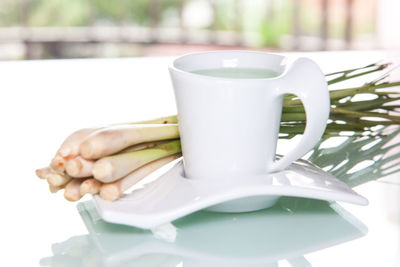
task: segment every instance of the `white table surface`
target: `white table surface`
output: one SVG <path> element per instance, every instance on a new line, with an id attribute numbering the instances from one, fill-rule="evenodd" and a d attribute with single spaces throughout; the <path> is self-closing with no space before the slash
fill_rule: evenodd
<path id="1" fill-rule="evenodd" d="M 40 259 L 51 255 L 51 245 L 65 240 L 73 236 L 88 233 L 76 209 L 76 204 L 65 201 L 61 193 L 50 194 L 46 183 L 35 177 L 34 170 L 39 167 L 46 166 L 60 144 L 69 133 L 83 127 L 133 121 L 177 113 L 167 67 L 172 58 L 129 58 L 127 59 L 92 59 L 0 62 L 0 119 L 1 123 L 0 140 L 0 155 L 2 182 L 0 189 L 1 204 L 0 239 L 1 249 L 0 266 L 38 266 Z M 398 175 L 393 175 L 384 181 L 371 182 L 355 188 L 357 192 L 367 197 L 370 201 L 370 205 L 365 207 L 341 205 L 367 225 L 369 233 L 365 237 L 326 249 L 305 255 L 306 260 L 313 266 L 362 266 L 367 267 L 378 266 L 393 267 L 400 266 L 400 180 Z M 350 67 L 356 67 L 386 58 L 399 62 L 399 52 L 369 51 L 371 52 L 337 52 L 300 54 L 315 59 L 324 71 L 328 72 Z M 278 261 L 279 266 L 291 266 L 285 261 Z"/>

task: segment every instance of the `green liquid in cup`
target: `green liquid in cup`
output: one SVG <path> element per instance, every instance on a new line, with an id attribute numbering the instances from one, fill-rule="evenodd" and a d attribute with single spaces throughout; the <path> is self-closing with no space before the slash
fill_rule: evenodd
<path id="1" fill-rule="evenodd" d="M 191 71 L 193 73 L 207 76 L 225 78 L 249 79 L 253 79 L 272 78 L 278 76 L 277 72 L 268 69 L 256 68 L 240 68 L 233 67 L 229 68 L 222 68 L 210 69 L 206 69 Z"/>

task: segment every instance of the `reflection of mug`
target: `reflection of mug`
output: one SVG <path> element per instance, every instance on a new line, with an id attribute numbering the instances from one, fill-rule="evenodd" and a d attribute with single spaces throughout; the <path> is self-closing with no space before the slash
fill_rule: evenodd
<path id="1" fill-rule="evenodd" d="M 179 126 L 183 150 L 185 175 L 190 178 L 228 177 L 263 174 L 282 170 L 309 151 L 319 140 L 324 132 L 329 113 L 329 95 L 324 75 L 316 64 L 309 59 L 301 58 L 289 64 L 284 56 L 260 52 L 242 51 L 220 51 L 185 55 L 175 60 L 169 70 L 171 75 L 176 97 L 179 119 Z M 305 108 L 307 117 L 306 127 L 303 138 L 295 148 L 280 160 L 275 161 L 275 153 L 279 130 L 283 99 L 286 93 L 296 94 L 301 100 Z"/>

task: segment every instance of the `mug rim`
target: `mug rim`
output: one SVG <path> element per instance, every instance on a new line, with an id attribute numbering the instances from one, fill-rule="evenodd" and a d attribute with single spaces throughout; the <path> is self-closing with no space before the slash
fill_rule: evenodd
<path id="1" fill-rule="evenodd" d="M 195 78 L 210 79 L 224 81 L 247 81 L 245 82 L 254 81 L 258 81 L 275 80 L 283 76 L 286 71 L 288 63 L 288 57 L 277 53 L 272 53 L 259 51 L 247 50 L 212 50 L 208 51 L 196 52 L 188 53 L 184 54 L 176 58 L 170 63 L 168 67 L 169 71 L 173 71 L 179 73 Z M 193 57 L 210 54 L 228 54 L 228 53 L 261 55 L 264 56 L 274 57 L 281 60 L 281 65 L 280 63 L 281 70 L 277 71 L 278 75 L 272 77 L 266 78 L 235 78 L 221 77 L 211 76 L 200 74 L 194 73 L 189 70 L 186 70 L 177 66 L 179 62 L 188 58 Z"/>

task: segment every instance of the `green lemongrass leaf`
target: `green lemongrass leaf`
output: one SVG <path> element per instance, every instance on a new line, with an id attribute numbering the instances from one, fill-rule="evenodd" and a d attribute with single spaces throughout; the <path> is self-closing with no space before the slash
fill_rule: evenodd
<path id="1" fill-rule="evenodd" d="M 360 87 L 349 88 L 343 89 L 334 90 L 330 91 L 330 97 L 331 103 L 344 98 L 348 97 L 352 97 L 358 94 L 367 93 L 376 94 L 380 96 L 391 95 L 389 94 L 399 95 L 400 91 L 396 92 L 397 91 L 377 91 L 375 90 L 393 87 L 400 86 L 400 82 L 394 82 L 392 83 L 386 83 L 375 85 L 364 85 Z M 283 103 L 284 107 L 296 107 L 302 105 L 301 100 L 296 96 L 292 95 L 288 95 L 288 97 L 285 97 Z"/>
<path id="2" fill-rule="evenodd" d="M 306 119 L 306 114 L 304 112 L 296 113 L 288 113 L 284 112 L 282 113 L 281 122 L 299 121 L 305 121 Z"/>
<path id="3" fill-rule="evenodd" d="M 365 136 L 363 135 L 375 136 L 379 134 L 376 129 L 377 126 L 396 124 L 400 124 L 400 116 L 396 116 L 395 111 L 400 111 L 400 105 L 396 105 L 394 101 L 400 101 L 400 91 L 394 91 L 390 88 L 400 86 L 400 81 L 392 82 L 384 82 L 388 75 L 392 70 L 389 71 L 371 82 L 367 82 L 363 85 L 358 87 L 339 89 L 330 91 L 331 112 L 324 136 Z M 283 99 L 283 106 L 281 122 L 280 138 L 290 138 L 304 132 L 306 121 L 306 114 L 301 100 L 295 95 L 291 94 L 286 94 Z M 366 75 L 386 69 L 390 65 L 386 63 L 374 63 L 363 67 L 325 74 L 328 84 L 332 84 Z M 378 98 L 356 101 L 352 102 L 351 100 L 354 96 L 365 93 L 374 94 Z M 151 123 L 176 123 L 177 119 L 175 115 L 157 120 Z M 335 75 L 339 76 L 331 78 Z"/>
<path id="4" fill-rule="evenodd" d="M 343 124 L 329 123 L 326 128 L 326 132 L 335 131 L 359 131 L 361 132 L 365 130 L 365 126 L 356 124 L 349 124 L 351 123 L 345 124 Z"/>
<path id="5" fill-rule="evenodd" d="M 367 67 L 354 69 L 353 70 L 345 71 L 344 71 L 342 75 L 338 77 L 327 81 L 329 85 L 341 82 L 347 80 L 355 78 L 369 74 L 386 69 L 388 66 L 388 64 L 384 64 L 376 65 L 372 64 Z M 377 66 L 371 70 L 367 70 L 363 72 L 356 73 L 354 72 L 356 72 L 363 69 L 367 69 L 374 66 Z M 329 74 L 325 76 L 330 76 L 334 74 Z M 351 74 L 351 73 L 355 73 L 355 74 Z"/>
<path id="6" fill-rule="evenodd" d="M 399 68 L 400 66 L 400 65 L 398 65 L 393 68 L 389 70 L 385 73 L 384 73 L 379 77 L 374 80 L 369 82 L 369 84 L 374 85 L 378 84 L 378 83 L 387 79 L 394 70 Z"/>
<path id="7" fill-rule="evenodd" d="M 380 134 L 375 127 L 386 125 L 400 124 L 400 118 L 394 111 L 400 112 L 400 106 L 394 102 L 400 101 L 400 91 L 388 90 L 400 85 L 400 81 L 392 82 L 383 82 L 388 76 L 391 70 L 376 79 L 361 86 L 357 87 L 334 90 L 330 91 L 331 112 L 324 136 L 376 136 Z M 296 135 L 304 132 L 306 117 L 305 111 L 301 101 L 297 96 L 288 93 L 283 100 L 283 106 L 280 138 L 290 138 Z M 328 80 L 328 84 L 336 83 L 384 70 L 390 65 L 386 63 L 375 63 L 362 67 L 326 74 L 327 80 L 335 75 L 339 76 Z M 363 93 L 373 94 L 377 98 L 357 101 L 352 102 L 353 97 Z"/>
<path id="8" fill-rule="evenodd" d="M 283 109 L 283 113 L 304 113 L 305 111 L 303 105 L 291 106 L 285 106 L 284 104 Z"/>
<path id="9" fill-rule="evenodd" d="M 398 116 L 394 116 L 382 113 L 374 112 L 368 112 L 356 111 L 348 109 L 340 108 L 331 108 L 331 113 L 336 113 L 343 114 L 351 116 L 360 117 L 372 117 L 381 118 L 385 119 L 390 120 L 398 124 L 400 124 L 400 117 Z"/>
<path id="10" fill-rule="evenodd" d="M 346 76 L 348 75 L 344 75 L 340 77 L 327 81 L 328 85 L 330 85 L 341 82 L 351 79 L 359 77 L 365 75 L 373 73 L 379 71 L 383 70 L 381 69 L 375 69 L 373 70 L 367 71 L 360 73 L 352 75 Z"/>
<path id="11" fill-rule="evenodd" d="M 381 110 L 387 112 L 400 112 L 400 106 L 398 105 L 387 105 L 380 107 L 375 110 L 370 110 L 373 111 L 379 112 Z"/>
<path id="12" fill-rule="evenodd" d="M 393 122 L 388 120 L 384 121 L 382 121 L 370 120 L 357 117 L 346 116 L 342 114 L 332 114 L 331 113 L 330 118 L 334 123 L 341 125 L 340 124 L 344 125 L 342 124 L 344 123 L 338 123 L 338 121 L 342 121 L 346 124 L 359 125 L 368 128 L 374 127 L 380 125 L 391 125 L 394 123 Z"/>
<path id="13" fill-rule="evenodd" d="M 390 63 L 384 63 L 374 62 L 376 63 L 369 64 L 365 66 L 361 67 L 359 67 L 351 69 L 344 70 L 336 72 L 325 74 L 325 76 L 330 76 L 339 74 L 343 74 L 350 73 L 360 70 L 373 67 L 379 67 L 383 65 L 385 65 L 385 69 L 389 64 L 390 66 Z"/>
<path id="14" fill-rule="evenodd" d="M 361 132 L 365 130 L 365 127 L 361 125 L 345 124 L 338 124 L 332 123 L 327 125 L 326 130 L 325 132 L 330 133 L 328 132 L 335 131 L 333 132 L 344 131 L 357 131 Z M 305 124 L 301 124 L 297 125 L 281 125 L 280 128 L 280 133 L 289 133 L 287 134 L 296 133 L 303 133 L 305 128 Z"/>
<path id="15" fill-rule="evenodd" d="M 399 86 L 400 86 L 400 81 L 397 82 L 385 83 L 384 83 L 376 85 L 366 85 L 359 87 L 342 89 L 330 91 L 330 96 L 331 100 L 335 100 L 350 96 L 353 96 L 360 93 L 374 93 L 379 95 L 392 94 L 400 94 L 400 92 L 390 91 L 392 92 L 377 91 L 375 90 Z"/>
<path id="16" fill-rule="evenodd" d="M 400 97 L 394 98 L 385 97 L 381 97 L 373 100 L 369 100 L 353 102 L 349 101 L 345 103 L 338 104 L 337 107 L 344 108 L 348 108 L 355 111 L 371 111 L 375 109 L 381 108 L 385 109 L 385 108 L 384 104 L 389 103 L 400 100 Z"/>

